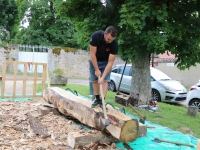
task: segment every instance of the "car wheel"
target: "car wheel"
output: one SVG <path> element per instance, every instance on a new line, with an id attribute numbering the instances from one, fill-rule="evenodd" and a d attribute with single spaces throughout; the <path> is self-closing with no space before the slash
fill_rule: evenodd
<path id="1" fill-rule="evenodd" d="M 152 101 L 154 101 L 161 102 L 161 98 L 159 92 L 156 90 L 152 90 L 151 95 Z"/>
<path id="2" fill-rule="evenodd" d="M 200 99 L 194 99 L 190 101 L 189 104 L 190 106 L 194 106 L 198 107 L 199 113 L 200 111 Z"/>
<path id="3" fill-rule="evenodd" d="M 108 90 L 114 92 L 116 91 L 116 87 L 114 82 L 111 80 L 108 84 Z"/>

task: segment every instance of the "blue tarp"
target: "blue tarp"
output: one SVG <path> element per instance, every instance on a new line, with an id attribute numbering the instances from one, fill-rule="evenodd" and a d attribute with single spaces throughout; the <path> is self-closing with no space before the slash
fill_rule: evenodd
<path id="1" fill-rule="evenodd" d="M 168 149 L 177 150 L 196 150 L 196 147 L 198 138 L 195 137 L 189 134 L 184 134 L 181 132 L 175 131 L 167 127 L 162 126 L 148 121 L 145 121 L 145 125 L 148 126 L 152 126 L 155 128 L 147 128 L 147 133 L 145 137 L 137 138 L 135 141 L 126 143 L 127 144 L 133 149 L 136 150 L 170 150 Z M 153 139 L 157 138 L 168 141 L 177 142 L 186 144 L 190 144 L 194 146 L 194 147 L 185 146 L 179 145 L 163 142 L 158 143 L 151 140 L 155 140 Z M 123 144 L 123 143 L 120 142 L 115 144 L 120 149 L 126 150 L 126 149 Z M 126 115 L 130 116 L 131 118 L 136 119 L 139 121 L 139 118 L 137 117 L 126 113 Z M 79 95 L 77 96 L 84 97 L 80 95 Z M 87 99 L 89 98 L 83 97 Z"/>
<path id="2" fill-rule="evenodd" d="M 184 134 L 180 132 L 175 131 L 167 127 L 162 126 L 148 121 L 145 121 L 145 125 L 149 126 L 153 126 L 156 128 L 147 128 L 147 134 L 145 137 L 137 138 L 135 141 L 126 143 L 133 149 L 136 150 L 170 150 L 168 149 L 177 150 L 196 150 L 197 140 L 198 140 L 197 138 L 193 136 L 188 134 Z M 193 148 L 188 146 L 182 146 L 169 143 L 163 142 L 158 143 L 153 141 L 151 141 L 157 138 L 168 141 L 177 142 L 181 143 L 190 144 L 194 146 Z M 123 143 L 117 143 L 117 147 L 124 149 L 126 149 L 123 145 Z M 132 118 L 135 118 L 133 115 Z"/>

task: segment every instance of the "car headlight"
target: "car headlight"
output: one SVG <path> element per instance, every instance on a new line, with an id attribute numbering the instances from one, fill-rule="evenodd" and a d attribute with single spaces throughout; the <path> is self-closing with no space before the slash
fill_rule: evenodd
<path id="1" fill-rule="evenodd" d="M 174 89 L 166 85 L 164 85 L 165 90 L 170 91 L 176 91 Z"/>

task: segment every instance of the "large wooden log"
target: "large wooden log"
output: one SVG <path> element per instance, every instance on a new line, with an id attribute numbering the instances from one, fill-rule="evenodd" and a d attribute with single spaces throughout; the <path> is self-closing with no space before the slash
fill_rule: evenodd
<path id="1" fill-rule="evenodd" d="M 104 119 L 104 115 L 102 109 L 100 108 L 94 108 L 96 109 L 91 108 L 92 101 L 90 101 L 85 98 L 84 98 L 77 96 L 70 92 L 57 87 L 50 87 L 52 88 L 48 88 L 43 91 L 43 97 L 45 101 L 49 103 L 54 105 L 59 111 L 60 112 L 66 116 L 71 116 L 77 119 L 82 123 L 98 130 L 101 130 L 101 119 Z M 128 142 L 133 141 L 138 137 L 139 125 L 137 120 L 130 117 L 116 110 L 111 106 L 107 104 L 108 111 L 107 113 L 110 124 L 105 128 L 105 132 L 109 133 L 115 138 L 122 142 Z"/>

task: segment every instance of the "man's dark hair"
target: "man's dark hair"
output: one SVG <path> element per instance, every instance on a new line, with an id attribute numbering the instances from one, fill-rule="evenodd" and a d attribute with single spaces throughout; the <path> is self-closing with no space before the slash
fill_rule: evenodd
<path id="1" fill-rule="evenodd" d="M 108 26 L 105 31 L 105 32 L 109 34 L 110 33 L 112 37 L 116 37 L 117 35 L 117 29 L 113 26 Z"/>

